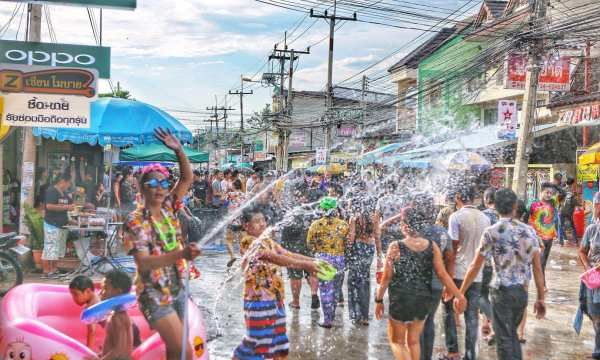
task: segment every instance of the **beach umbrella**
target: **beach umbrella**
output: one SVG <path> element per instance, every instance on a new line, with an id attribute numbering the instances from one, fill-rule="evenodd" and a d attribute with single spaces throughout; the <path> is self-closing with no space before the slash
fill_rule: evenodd
<path id="1" fill-rule="evenodd" d="M 482 156 L 476 153 L 472 152 L 464 151 L 453 153 L 447 156 L 442 162 L 448 170 L 467 171 L 485 171 L 490 169 L 492 165 L 489 161 Z"/>
<path id="2" fill-rule="evenodd" d="M 172 150 L 161 144 L 146 144 L 144 145 L 137 145 L 121 151 L 119 157 L 121 161 L 154 161 L 177 162 L 178 160 L 175 154 Z M 204 152 L 199 152 L 188 147 L 184 147 L 184 151 L 191 163 L 201 163 L 209 161 L 209 154 Z"/>
<path id="3" fill-rule="evenodd" d="M 192 133 L 176 119 L 164 111 L 152 105 L 139 101 L 116 98 L 101 98 L 91 103 L 90 128 L 86 129 L 78 128 L 33 128 L 33 135 L 63 141 L 67 141 L 78 144 L 85 143 L 92 145 L 111 145 L 120 147 L 130 145 L 147 144 L 160 142 L 154 135 L 154 130 L 159 127 L 169 130 L 184 143 L 191 143 L 193 139 Z"/>

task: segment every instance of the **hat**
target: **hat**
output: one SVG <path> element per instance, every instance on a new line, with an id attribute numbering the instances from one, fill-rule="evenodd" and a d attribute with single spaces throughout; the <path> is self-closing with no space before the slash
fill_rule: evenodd
<path id="1" fill-rule="evenodd" d="M 326 211 L 337 208 L 337 198 L 333 197 L 324 197 L 320 202 L 320 207 L 321 209 Z"/>
<path id="2" fill-rule="evenodd" d="M 598 192 L 594 195 L 593 199 L 593 203 L 594 205 L 599 204 L 600 204 L 600 192 Z"/>

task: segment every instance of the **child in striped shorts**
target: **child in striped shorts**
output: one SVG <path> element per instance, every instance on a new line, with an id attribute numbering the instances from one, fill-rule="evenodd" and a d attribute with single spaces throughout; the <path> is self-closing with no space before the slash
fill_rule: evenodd
<path id="1" fill-rule="evenodd" d="M 289 345 L 286 330 L 286 317 L 284 301 L 284 288 L 280 266 L 304 270 L 313 273 L 318 271 L 317 265 L 312 258 L 290 252 L 286 250 L 269 238 L 265 218 L 259 210 L 253 209 L 247 209 L 242 216 L 243 228 L 247 234 L 240 242 L 240 251 L 242 255 L 242 265 L 245 282 L 243 291 L 246 334 L 240 345 L 235 349 L 233 359 L 242 360 L 287 359 Z"/>

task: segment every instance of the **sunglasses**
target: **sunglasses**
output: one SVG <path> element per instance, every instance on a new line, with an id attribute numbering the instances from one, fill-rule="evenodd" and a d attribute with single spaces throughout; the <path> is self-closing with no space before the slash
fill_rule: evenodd
<path id="1" fill-rule="evenodd" d="M 171 185 L 171 183 L 168 179 L 164 179 L 159 181 L 158 179 L 152 179 L 148 181 L 144 183 L 144 184 L 153 189 L 158 188 L 159 184 L 163 189 L 169 189 Z"/>

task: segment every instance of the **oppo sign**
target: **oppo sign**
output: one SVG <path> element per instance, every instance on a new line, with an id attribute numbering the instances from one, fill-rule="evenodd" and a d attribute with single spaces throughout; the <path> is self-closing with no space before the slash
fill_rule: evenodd
<path id="1" fill-rule="evenodd" d="M 57 67 L 82 68 L 90 68 L 98 70 L 99 78 L 110 78 L 110 48 L 106 47 L 73 45 L 48 43 L 40 43 L 0 40 L 0 63 L 46 66 Z"/>

